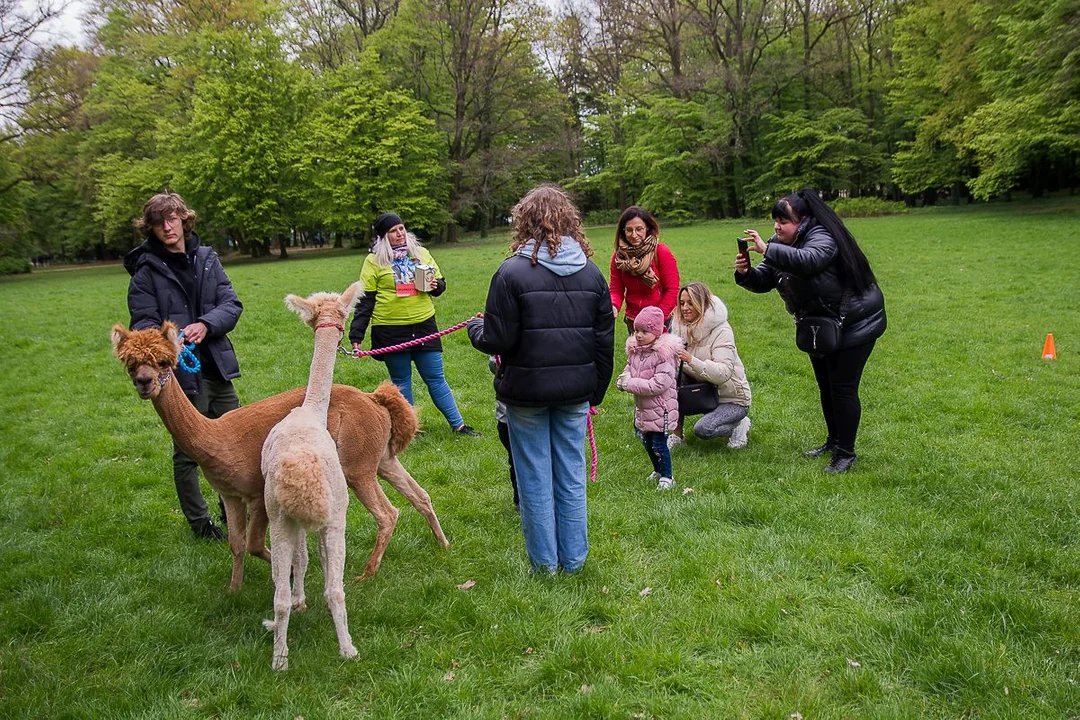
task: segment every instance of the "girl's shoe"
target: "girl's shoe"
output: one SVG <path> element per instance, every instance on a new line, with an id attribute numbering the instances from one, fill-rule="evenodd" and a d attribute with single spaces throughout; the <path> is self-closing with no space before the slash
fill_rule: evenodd
<path id="1" fill-rule="evenodd" d="M 647 479 L 649 482 L 653 482 L 657 481 L 660 477 L 660 473 L 654 471 L 649 474 Z"/>
<path id="2" fill-rule="evenodd" d="M 675 482 L 672 478 L 666 477 L 660 477 L 657 486 L 657 490 L 665 491 L 671 489 L 675 486 Z"/>
<path id="3" fill-rule="evenodd" d="M 747 416 L 742 419 L 734 428 L 729 440 L 728 447 L 732 449 L 740 449 L 746 446 L 748 442 L 748 435 L 751 425 L 751 419 Z"/>
<path id="4" fill-rule="evenodd" d="M 679 445 L 684 444 L 685 441 L 683 437 L 674 434 L 670 434 L 667 438 L 667 445 L 669 450 Z"/>

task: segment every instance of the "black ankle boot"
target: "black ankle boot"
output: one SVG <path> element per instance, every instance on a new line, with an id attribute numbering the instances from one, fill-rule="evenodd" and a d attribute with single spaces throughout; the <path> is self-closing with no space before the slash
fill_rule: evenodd
<path id="1" fill-rule="evenodd" d="M 839 449 L 835 449 L 830 463 L 826 466 L 825 471 L 832 474 L 844 473 L 851 469 L 856 463 L 856 455 Z"/>
<path id="2" fill-rule="evenodd" d="M 808 458 L 816 458 L 831 452 L 835 449 L 836 446 L 832 440 L 827 440 L 823 445 L 804 452 L 803 455 Z"/>

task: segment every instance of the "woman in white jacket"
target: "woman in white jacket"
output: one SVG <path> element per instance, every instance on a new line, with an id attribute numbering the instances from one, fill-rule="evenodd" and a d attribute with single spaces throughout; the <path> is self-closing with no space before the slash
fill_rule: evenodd
<path id="1" fill-rule="evenodd" d="M 751 392 L 742 362 L 736 349 L 734 333 L 728 322 L 728 313 L 725 305 L 703 282 L 691 282 L 680 289 L 677 308 L 673 316 L 671 332 L 681 338 L 685 344 L 685 349 L 679 351 L 682 368 L 690 377 L 716 385 L 719 404 L 716 409 L 702 416 L 693 426 L 693 434 L 701 439 L 729 438 L 729 447 L 735 449 L 746 447 L 751 422 L 748 413 L 751 400 Z M 683 443 L 683 417 L 680 413 L 678 428 L 669 437 L 669 447 Z"/>

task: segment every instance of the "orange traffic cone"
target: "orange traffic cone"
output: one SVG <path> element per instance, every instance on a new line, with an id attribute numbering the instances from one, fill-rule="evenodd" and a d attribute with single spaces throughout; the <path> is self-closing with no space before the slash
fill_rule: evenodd
<path id="1" fill-rule="evenodd" d="M 1056 355 L 1054 339 L 1052 334 L 1048 334 L 1045 341 L 1042 355 L 1043 359 L 1052 360 L 1056 360 Z"/>

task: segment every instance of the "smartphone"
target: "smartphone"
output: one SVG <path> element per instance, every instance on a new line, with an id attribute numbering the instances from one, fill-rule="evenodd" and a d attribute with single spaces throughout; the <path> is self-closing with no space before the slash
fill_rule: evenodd
<path id="1" fill-rule="evenodd" d="M 745 258 L 749 264 L 748 241 L 740 236 L 736 239 L 737 243 L 739 252 L 738 254 Z"/>

